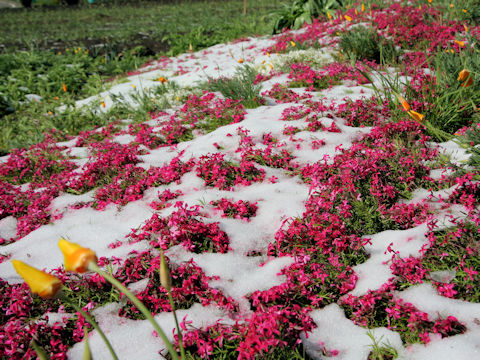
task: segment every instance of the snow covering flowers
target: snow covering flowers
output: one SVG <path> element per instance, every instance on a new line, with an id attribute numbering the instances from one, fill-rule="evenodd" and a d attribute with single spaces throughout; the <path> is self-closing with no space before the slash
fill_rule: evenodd
<path id="1" fill-rule="evenodd" d="M 275 71 L 254 78 L 269 102 L 255 109 L 245 109 L 241 102 L 199 90 L 184 97 L 182 106 L 146 115 L 144 123 L 120 121 L 71 137 L 53 132 L 42 142 L 27 149 L 14 150 L 0 165 L 0 243 L 6 247 L 0 258 L 1 267 L 22 251 L 8 244 L 29 242 L 27 248 L 35 249 L 37 239 L 46 232 L 71 231 L 70 224 L 105 230 L 97 239 L 105 249 L 105 256 L 98 259 L 94 251 L 63 239 L 58 242 L 65 259 L 65 267 L 52 270 L 57 277 L 30 268 L 17 260 L 11 261 L 33 290 L 47 298 L 40 304 L 24 284 L 10 284 L 0 279 L 1 338 L 7 346 L 0 348 L 0 357 L 33 358 L 29 343 L 36 336 L 52 358 L 65 359 L 76 351 L 74 344 L 82 341 L 86 318 L 67 306 L 61 307 L 54 295 L 61 284 L 78 295 L 80 308 L 93 310 L 123 324 L 110 330 L 114 336 L 121 336 L 121 328 L 153 317 L 164 326 L 174 327 L 163 321 L 165 313 L 179 309 L 187 314 L 170 338 L 191 357 L 244 359 L 288 357 L 309 341 L 323 346 L 314 356 L 338 356 L 350 349 L 331 334 L 318 335 L 313 313 L 332 305 L 341 309 L 337 320 L 369 328 L 385 327 L 402 339 L 395 347 L 401 353 L 425 350 L 421 345 L 409 348 L 412 343 L 426 344 L 436 338 L 435 346 L 446 346 L 442 338 L 476 331 L 471 319 L 440 304 L 438 314 L 427 311 L 411 293 L 432 289 L 425 298 L 446 297 L 457 305 L 465 301 L 474 308 L 480 300 L 479 225 L 480 187 L 476 172 L 443 163 L 442 147 L 425 134 L 439 84 L 420 45 L 454 58 L 468 51 L 453 40 L 464 30 L 463 23 L 439 21 L 441 13 L 435 6 L 415 7 L 393 3 L 382 9 L 372 5 L 370 11 L 350 9 L 324 21 L 318 19 L 298 33 L 287 31 L 257 46 L 253 39 L 162 62 L 172 81 L 212 70 L 211 64 L 224 56 L 233 67 L 228 48 L 241 49 L 243 59 L 254 59 L 262 54 L 275 59 Z M 373 92 L 364 74 L 390 76 L 391 69 L 378 64 L 349 64 L 325 52 L 338 44 L 338 34 L 354 21 L 371 23 L 372 29 L 406 50 L 402 55 L 406 88 L 394 98 Z M 451 82 L 455 91 L 465 93 L 460 87 L 475 87 L 469 63 Z M 148 345 L 134 351 L 153 351 L 144 357 L 155 356 L 163 346 L 159 341 L 155 336 L 141 338 Z M 316 62 L 312 53 L 301 53 L 306 46 L 324 55 Z M 161 87 L 168 80 L 155 74 L 153 81 Z M 479 34 L 479 27 L 471 26 L 471 34 Z M 127 297 L 128 287 L 137 297 Z M 451 226 L 439 225 L 445 218 Z M 364 342 L 356 350 L 369 348 Z"/>

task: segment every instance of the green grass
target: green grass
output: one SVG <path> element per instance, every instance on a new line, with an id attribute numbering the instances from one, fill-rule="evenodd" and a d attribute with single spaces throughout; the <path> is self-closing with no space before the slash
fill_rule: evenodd
<path id="1" fill-rule="evenodd" d="M 233 78 L 226 78 L 224 77 L 216 79 L 210 77 L 208 83 L 202 85 L 207 91 L 220 92 L 226 98 L 237 100 L 246 108 L 255 108 L 262 105 L 264 101 L 261 97 L 260 92 L 261 88 L 261 84 L 254 84 L 255 80 L 258 73 L 254 68 L 248 65 L 245 65 L 237 69 Z"/>
<path id="2" fill-rule="evenodd" d="M 243 0 L 216 1 L 212 0 L 204 1 L 177 1 L 166 4 L 162 2 L 140 1 L 126 3 L 104 2 L 94 6 L 64 7 L 35 7 L 30 10 L 20 9 L 0 12 L 0 21 L 4 30 L 0 35 L 0 44 L 4 45 L 6 50 L 37 48 L 61 51 L 66 48 L 81 46 L 100 52 L 112 52 L 118 54 L 142 44 L 152 54 L 167 53 L 176 54 L 186 51 L 190 43 L 196 49 L 237 38 L 242 36 L 268 32 L 269 28 L 266 16 L 274 7 L 274 2 L 267 0 L 248 1 L 246 23 L 243 18 Z"/>
<path id="3" fill-rule="evenodd" d="M 339 45 L 343 54 L 354 63 L 358 60 L 364 60 L 375 61 L 379 63 L 383 62 L 394 63 L 399 55 L 392 41 L 381 38 L 379 34 L 373 29 L 361 27 L 358 27 L 342 34 Z"/>
<path id="4" fill-rule="evenodd" d="M 141 66 L 153 56 L 174 55 L 187 51 L 191 46 L 195 50 L 249 35 L 269 33 L 268 16 L 274 5 L 271 1 L 263 0 L 248 3 L 246 22 L 243 17 L 243 0 L 216 1 L 207 0 L 203 1 L 183 1 L 172 4 L 144 1 L 132 3 L 106 2 L 94 6 L 86 5 L 75 7 L 53 7 L 35 6 L 31 9 L 0 10 L 0 20 L 7 31 L 0 32 L 0 96 L 0 156 L 8 153 L 12 148 L 26 147 L 44 140 L 43 132 L 54 128 L 70 135 L 126 118 L 136 121 L 146 120 L 149 112 L 164 109 L 173 102 L 165 96 L 161 88 L 136 96 L 136 106 L 124 106 L 119 98 L 115 107 L 105 114 L 100 114 L 92 108 L 78 109 L 72 107 L 75 101 L 98 93 L 108 87 L 106 80 L 118 77 Z M 41 96 L 40 101 L 27 100 L 29 93 Z M 255 99 L 245 106 L 252 107 L 258 106 Z M 67 105 L 66 111 L 59 111 L 58 107 L 63 104 Z M 179 94 L 179 99 L 185 98 L 185 94 Z"/>

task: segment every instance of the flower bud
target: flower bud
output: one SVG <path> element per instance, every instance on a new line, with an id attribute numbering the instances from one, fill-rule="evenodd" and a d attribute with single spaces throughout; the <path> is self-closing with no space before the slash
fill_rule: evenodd
<path id="1" fill-rule="evenodd" d="M 412 118 L 419 122 L 422 122 L 425 117 L 426 116 L 422 114 L 412 110 L 411 109 L 408 113 Z"/>
<path id="2" fill-rule="evenodd" d="M 12 260 L 12 263 L 17 273 L 23 278 L 30 288 L 32 292 L 36 294 L 45 299 L 52 298 L 60 289 L 62 285 L 61 281 L 56 277 L 30 266 L 19 260 Z"/>
<path id="3" fill-rule="evenodd" d="M 82 247 L 76 243 L 72 243 L 68 241 L 63 238 L 61 238 L 58 243 L 58 245 L 64 256 L 65 270 L 70 271 L 74 271 L 79 273 L 83 273 L 87 271 L 90 262 L 97 262 L 98 260 L 94 251 L 90 249 Z"/>
<path id="4" fill-rule="evenodd" d="M 162 286 L 168 291 L 170 291 L 172 287 L 172 281 L 169 269 L 164 256 L 163 251 L 161 253 L 160 274 L 160 281 Z"/>

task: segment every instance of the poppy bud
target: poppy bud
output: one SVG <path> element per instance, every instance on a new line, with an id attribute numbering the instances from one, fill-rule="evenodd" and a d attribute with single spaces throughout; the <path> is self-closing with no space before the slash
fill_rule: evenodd
<path id="1" fill-rule="evenodd" d="M 69 271 L 73 271 L 83 273 L 87 271 L 90 262 L 97 262 L 98 260 L 94 251 L 90 249 L 82 247 L 76 243 L 72 243 L 68 241 L 63 238 L 61 238 L 58 243 L 58 244 L 64 256 L 65 270 Z"/>
<path id="2" fill-rule="evenodd" d="M 12 263 L 17 273 L 23 278 L 30 288 L 32 292 L 36 294 L 45 299 L 52 298 L 60 289 L 62 285 L 61 281 L 56 277 L 30 266 L 19 260 L 12 260 Z"/>

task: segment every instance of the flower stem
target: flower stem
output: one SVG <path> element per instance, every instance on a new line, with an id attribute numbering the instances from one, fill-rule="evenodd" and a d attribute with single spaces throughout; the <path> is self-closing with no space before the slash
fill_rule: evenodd
<path id="1" fill-rule="evenodd" d="M 33 348 L 37 355 L 39 360 L 49 360 L 49 358 L 44 349 L 37 344 L 35 340 L 32 340 L 31 344 L 30 344 L 32 348 Z"/>
<path id="2" fill-rule="evenodd" d="M 181 330 L 178 321 L 177 317 L 174 303 L 172 295 L 170 290 L 167 291 L 170 304 L 171 305 L 174 318 L 176 327 L 177 329 L 179 341 L 179 345 L 182 359 L 186 359 L 185 350 L 183 344 L 183 339 Z"/>
<path id="3" fill-rule="evenodd" d="M 120 282 L 112 276 L 99 268 L 94 262 L 90 262 L 88 266 L 89 270 L 93 271 L 97 273 L 103 277 L 108 281 L 120 291 L 125 294 L 150 322 L 154 328 L 165 344 L 166 347 L 169 352 L 174 360 L 180 360 L 170 341 L 168 339 L 163 331 L 150 312 L 140 300 Z"/>
<path id="4" fill-rule="evenodd" d="M 111 344 L 108 339 L 104 333 L 93 318 L 88 314 L 84 311 L 83 311 L 81 307 L 76 304 L 63 294 L 59 292 L 58 297 L 61 301 L 66 303 L 70 305 L 86 319 L 97 331 L 102 338 L 104 342 L 108 348 L 114 360 L 118 360 L 118 357 L 115 352 Z"/>

